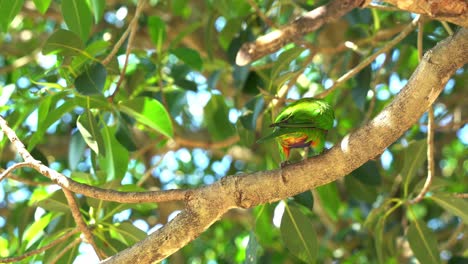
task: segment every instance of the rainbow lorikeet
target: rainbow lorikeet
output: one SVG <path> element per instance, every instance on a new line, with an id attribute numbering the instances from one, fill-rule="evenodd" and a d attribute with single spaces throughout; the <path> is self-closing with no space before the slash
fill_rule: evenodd
<path id="1" fill-rule="evenodd" d="M 328 103 L 321 99 L 309 98 L 302 98 L 284 108 L 276 118 L 274 123 L 269 126 L 274 128 L 273 132 L 257 141 L 259 143 L 275 138 L 277 141 L 284 156 L 285 161 L 280 164 L 283 168 L 288 162 L 291 148 L 298 148 L 313 147 L 316 153 L 321 153 L 324 148 L 327 131 L 333 127 L 334 117 L 334 111 Z"/>

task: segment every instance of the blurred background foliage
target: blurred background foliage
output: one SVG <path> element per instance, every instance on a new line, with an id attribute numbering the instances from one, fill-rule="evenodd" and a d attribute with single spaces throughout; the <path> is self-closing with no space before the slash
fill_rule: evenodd
<path id="1" fill-rule="evenodd" d="M 137 1 L 81 0 L 77 8 L 72 0 L 0 1 L 0 24 L 0 112 L 38 160 L 77 181 L 104 188 L 132 191 L 199 187 L 210 184 L 227 175 L 277 168 L 280 161 L 276 144 L 255 144 L 257 138 L 269 132 L 267 127 L 283 105 L 298 98 L 315 96 L 330 88 L 337 79 L 386 44 L 414 19 L 414 13 L 376 8 L 357 9 L 248 66 L 240 67 L 235 64 L 235 56 L 241 45 L 292 21 L 297 17 L 327 2 L 316 0 L 265 1 L 253 0 L 148 1 L 137 20 L 130 52 L 126 57 L 128 37 L 120 48 L 117 43 L 129 28 L 136 11 Z M 320 263 L 414 263 L 416 258 L 423 263 L 466 263 L 468 256 L 467 246 L 468 202 L 451 194 L 468 192 L 467 70 L 465 66 L 452 77 L 435 104 L 435 179 L 426 198 L 418 204 L 407 204 L 420 190 L 427 174 L 426 149 L 427 115 L 422 116 L 417 123 L 383 153 L 341 180 L 280 202 L 245 210 L 232 210 L 199 237 L 163 263 L 296 263 L 316 261 Z M 0 183 L 0 257 L 19 255 L 48 244 L 76 226 L 59 188 L 31 169 L 22 169 Z M 417 29 L 331 93 L 325 99 L 335 107 L 336 122 L 327 139 L 327 149 L 380 112 L 404 86 L 418 64 Z M 178 202 L 155 204 L 119 204 L 78 196 L 81 209 L 100 246 L 110 256 L 128 247 L 163 225 L 184 206 Z M 24 262 L 82 263 L 85 259 L 97 261 L 89 246 L 82 242 L 71 248 L 65 247 L 77 238 L 77 234 L 54 248 L 28 258 Z M 424 21 L 423 48 L 427 50 L 456 30 L 456 26 L 435 21 Z M 21 160 L 2 134 L 1 143 L 1 167 L 6 168 Z M 107 57 L 116 46 L 116 57 Z"/>

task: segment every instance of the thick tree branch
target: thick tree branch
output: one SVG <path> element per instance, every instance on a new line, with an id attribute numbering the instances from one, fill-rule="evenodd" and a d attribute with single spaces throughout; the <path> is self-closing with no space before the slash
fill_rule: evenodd
<path id="1" fill-rule="evenodd" d="M 259 38 L 255 42 L 249 43 L 245 43 L 237 53 L 236 62 L 239 66 L 244 66 L 259 58 L 276 51 L 293 40 L 316 30 L 324 24 L 339 18 L 353 9 L 363 4 L 364 0 L 333 0 L 327 5 L 319 7 L 305 14 L 281 29 L 269 33 Z"/>
<path id="2" fill-rule="evenodd" d="M 431 17 L 429 18 L 450 22 L 456 24 L 463 27 L 468 27 L 468 2 L 465 0 L 421 0 L 417 1 L 411 0 L 412 1 L 404 0 L 383 0 L 403 10 L 424 15 Z"/>
<path id="3" fill-rule="evenodd" d="M 386 108 L 368 123 L 356 131 L 348 135 L 325 154 L 280 169 L 226 177 L 212 185 L 189 191 L 186 196 L 186 209 L 165 226 L 130 248 L 104 261 L 104 263 L 153 263 L 164 259 L 193 240 L 222 216 L 229 209 L 238 207 L 247 208 L 261 204 L 280 200 L 336 180 L 347 175 L 370 159 L 381 153 L 401 136 L 407 129 L 411 127 L 436 99 L 456 70 L 468 62 L 468 29 L 462 29 L 456 34 L 441 42 L 435 47 L 426 53 L 423 60 L 415 71 L 405 87 Z"/>

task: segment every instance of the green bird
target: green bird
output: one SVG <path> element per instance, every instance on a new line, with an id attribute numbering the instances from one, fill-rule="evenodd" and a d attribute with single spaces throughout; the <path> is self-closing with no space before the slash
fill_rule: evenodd
<path id="1" fill-rule="evenodd" d="M 276 139 L 282 151 L 285 160 L 280 164 L 283 168 L 289 161 L 290 150 L 293 148 L 308 148 L 312 147 L 316 153 L 321 153 L 324 149 L 326 133 L 333 127 L 334 117 L 334 112 L 331 106 L 323 100 L 312 98 L 302 98 L 284 108 L 276 118 L 274 123 L 269 126 L 274 128 L 273 132 L 257 141 L 259 143 L 272 139 Z"/>

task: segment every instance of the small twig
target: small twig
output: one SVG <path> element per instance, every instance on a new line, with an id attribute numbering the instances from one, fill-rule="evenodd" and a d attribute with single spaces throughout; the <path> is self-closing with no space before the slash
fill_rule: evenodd
<path id="1" fill-rule="evenodd" d="M 453 35 L 453 33 L 454 33 L 449 24 L 445 21 L 441 21 L 442 24 L 444 28 L 447 32 L 449 35 Z"/>
<path id="2" fill-rule="evenodd" d="M 428 168 L 427 177 L 424 185 L 420 192 L 414 199 L 409 202 L 413 204 L 420 202 L 424 198 L 425 194 L 429 191 L 434 175 L 435 171 L 434 156 L 434 135 L 433 137 L 434 129 L 434 113 L 433 108 L 431 105 L 428 110 L 427 142 L 427 154 Z M 418 26 L 418 36 L 417 40 L 418 54 L 419 61 L 423 60 L 422 59 L 423 53 L 423 22 L 420 22 Z"/>
<path id="3" fill-rule="evenodd" d="M 371 3 L 365 7 L 370 8 L 371 8 L 379 10 L 388 11 L 401 11 L 401 10 L 397 8 L 392 6 L 388 6 L 372 3 Z"/>
<path id="4" fill-rule="evenodd" d="M 459 198 L 464 198 L 464 199 L 468 198 L 468 193 L 458 193 L 454 195 Z"/>
<path id="5" fill-rule="evenodd" d="M 141 187 L 152 175 L 153 170 L 157 168 L 160 165 L 164 158 L 164 155 L 160 160 L 153 165 L 145 172 L 141 178 L 137 183 L 137 186 Z"/>
<path id="6" fill-rule="evenodd" d="M 28 55 L 21 57 L 17 59 L 11 64 L 0 68 L 0 74 L 3 74 L 11 72 L 26 65 L 35 60 L 38 51 L 33 51 L 33 52 L 28 54 Z"/>
<path id="7" fill-rule="evenodd" d="M 160 191 L 138 192 L 121 192 L 109 189 L 103 189 L 74 181 L 62 174 L 44 165 L 33 157 L 31 155 L 27 150 L 22 142 L 18 138 L 15 132 L 10 128 L 5 120 L 0 115 L 0 126 L 2 130 L 26 162 L 28 162 L 29 166 L 48 178 L 58 185 L 73 192 L 81 194 L 90 197 L 107 201 L 112 201 L 124 203 L 158 202 L 176 201 L 185 200 L 185 194 L 190 190 L 170 190 Z"/>
<path id="8" fill-rule="evenodd" d="M 236 143 L 240 140 L 240 137 L 237 135 L 230 137 L 221 141 L 212 142 L 210 141 L 198 141 L 190 139 L 186 139 L 181 137 L 176 136 L 175 141 L 178 146 L 181 146 L 191 148 L 215 149 L 220 149 L 231 146 L 232 145 Z"/>
<path id="9" fill-rule="evenodd" d="M 0 174 L 0 182 L 5 178 L 13 171 L 19 168 L 25 167 L 29 167 L 29 162 L 19 162 L 21 163 L 17 163 L 11 166 L 5 170 Z"/>
<path id="10" fill-rule="evenodd" d="M 10 173 L 11 174 L 7 177 L 10 181 L 11 180 L 17 181 L 30 186 L 47 186 L 55 184 L 51 182 L 41 182 L 27 179 Z M 0 168 L 0 172 L 6 171 L 4 169 Z"/>
<path id="11" fill-rule="evenodd" d="M 0 258 L 0 263 L 4 263 L 17 262 L 31 256 L 40 254 L 41 253 L 65 241 L 70 237 L 78 233 L 80 231 L 77 229 L 73 229 L 72 231 L 64 233 L 65 234 L 61 237 L 54 240 L 49 244 L 37 249 L 29 251 L 19 256 L 13 257 Z"/>
<path id="12" fill-rule="evenodd" d="M 74 247 L 79 245 L 82 241 L 82 239 L 78 237 L 79 238 L 77 238 L 67 246 L 49 262 L 52 264 L 54 264 L 70 250 Z"/>
<path id="13" fill-rule="evenodd" d="M 460 240 L 459 237 L 463 230 L 463 229 L 465 226 L 463 222 L 460 222 L 457 227 L 452 233 L 448 240 L 447 241 L 442 247 L 442 249 L 447 250 L 449 250 Z M 465 235 L 467 234 L 462 234 Z"/>
<path id="14" fill-rule="evenodd" d="M 250 5 L 255 10 L 258 15 L 269 27 L 273 28 L 277 28 L 277 27 L 274 22 L 271 21 L 260 9 L 256 2 L 252 0 L 247 0 L 247 1 Z"/>
<path id="15" fill-rule="evenodd" d="M 101 250 L 100 249 L 95 242 L 92 234 L 90 229 L 88 227 L 83 218 L 78 205 L 73 194 L 73 193 L 66 189 L 62 189 L 64 193 L 71 211 L 73 217 L 77 226 L 82 233 L 85 239 L 85 242 L 89 243 L 93 248 L 99 259 L 100 260 L 107 258 L 106 254 Z"/>
<path id="16" fill-rule="evenodd" d="M 360 63 L 355 67 L 337 79 L 331 87 L 323 92 L 315 96 L 317 98 L 323 98 L 338 88 L 338 86 L 349 79 L 355 75 L 375 60 L 380 54 L 385 53 L 411 33 L 416 26 L 420 18 L 420 15 L 417 15 L 410 24 L 405 27 L 402 32 L 393 39 L 386 44 L 379 50 L 375 53 L 370 56 Z"/>
<path id="17" fill-rule="evenodd" d="M 135 13 L 135 15 L 129 25 L 130 32 L 129 39 L 128 39 L 126 51 L 124 64 L 121 71 L 118 82 L 117 83 L 114 91 L 110 97 L 110 99 L 113 99 L 118 92 L 119 89 L 125 77 L 126 69 L 127 67 L 130 54 L 132 48 L 136 33 L 138 24 L 138 20 L 142 10 L 145 3 L 145 0 L 140 0 L 138 3 Z"/>

